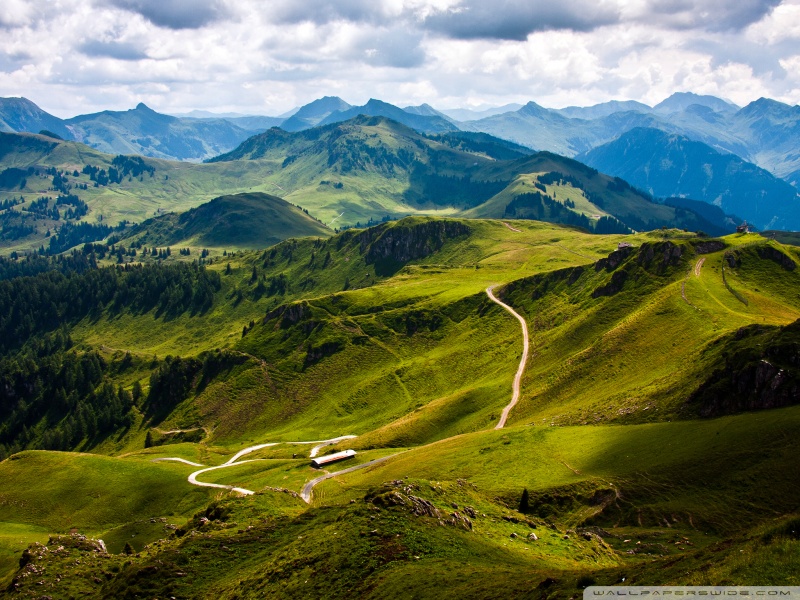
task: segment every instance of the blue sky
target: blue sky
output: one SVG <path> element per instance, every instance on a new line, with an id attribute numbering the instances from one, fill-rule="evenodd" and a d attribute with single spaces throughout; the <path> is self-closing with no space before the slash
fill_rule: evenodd
<path id="1" fill-rule="evenodd" d="M 533 100 L 545 106 L 589 105 L 609 100 L 636 100 L 653 105 L 677 90 L 716 95 L 743 105 L 764 95 L 791 104 L 800 103 L 800 0 L 569 0 L 538 2 L 527 0 L 166 0 L 4 0 L 0 21 L 0 96 L 24 96 L 61 117 L 106 109 L 124 110 L 142 102 L 161 112 L 182 112 L 194 109 L 276 115 L 324 95 L 337 95 L 356 105 L 374 97 L 403 106 L 428 103 L 438 108 L 477 107 Z"/>

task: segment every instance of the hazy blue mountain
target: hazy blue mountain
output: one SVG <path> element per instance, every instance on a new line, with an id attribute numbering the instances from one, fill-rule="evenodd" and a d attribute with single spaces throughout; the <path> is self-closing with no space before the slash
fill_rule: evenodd
<path id="1" fill-rule="evenodd" d="M 734 112 L 740 108 L 736 105 L 723 99 L 708 95 L 700 95 L 688 92 L 677 92 L 653 107 L 653 111 L 662 114 L 669 114 L 683 111 L 693 105 L 698 105 L 710 108 L 716 112 Z"/>
<path id="2" fill-rule="evenodd" d="M 332 96 L 326 96 L 303 106 L 281 124 L 282 128 L 287 131 L 299 131 L 313 127 L 321 123 L 329 114 L 339 111 L 347 110 L 351 105 L 338 97 Z"/>
<path id="3" fill-rule="evenodd" d="M 428 104 L 426 103 L 417 106 L 412 106 L 402 107 L 404 111 L 410 114 L 422 116 L 435 117 L 441 118 L 451 122 L 456 122 L 456 120 L 444 113 L 435 109 Z"/>
<path id="4" fill-rule="evenodd" d="M 460 108 L 446 109 L 440 111 L 440 112 L 457 121 L 465 121 L 476 120 L 500 114 L 519 110 L 523 105 L 516 103 L 510 103 L 502 106 L 476 110 Z"/>
<path id="5" fill-rule="evenodd" d="M 386 117 L 421 132 L 428 133 L 438 133 L 460 129 L 446 118 L 438 116 L 429 116 L 410 113 L 394 105 L 375 99 L 371 99 L 363 106 L 356 106 L 332 113 L 320 122 L 320 126 L 349 120 L 359 115 Z"/>
<path id="6" fill-rule="evenodd" d="M 631 111 L 644 112 L 652 112 L 653 109 L 647 105 L 636 101 L 610 101 L 587 107 L 582 107 L 572 106 L 554 110 L 564 116 L 571 118 L 586 119 L 586 120 L 606 117 L 615 113 Z"/>
<path id="7" fill-rule="evenodd" d="M 75 117 L 64 122 L 74 139 L 105 152 L 124 154 L 139 154 L 152 157 L 199 161 L 231 149 L 253 134 L 252 130 L 242 128 L 224 119 L 182 119 L 158 113 L 140 103 L 136 108 L 126 111 L 108 111 Z"/>
<path id="8" fill-rule="evenodd" d="M 267 130 L 272 127 L 280 126 L 286 118 L 260 115 L 249 115 L 238 113 L 215 113 L 207 111 L 196 110 L 189 113 L 168 115 L 184 119 L 220 119 L 225 120 L 241 128 L 255 133 Z"/>
<path id="9" fill-rule="evenodd" d="M 198 119 L 215 118 L 233 119 L 241 117 L 254 116 L 249 114 L 232 112 L 220 113 L 204 110 L 193 110 L 186 113 L 165 113 L 171 116 L 182 118 L 194 118 Z"/>
<path id="10" fill-rule="evenodd" d="M 731 154 L 723 154 L 705 144 L 677 135 L 650 128 L 635 128 L 614 141 L 594 149 L 578 157 L 583 162 L 601 171 L 624 179 L 633 185 L 659 197 L 687 197 L 718 206 L 727 214 L 736 214 L 762 229 L 800 229 L 800 198 L 796 188 L 766 171 Z"/>
<path id="11" fill-rule="evenodd" d="M 70 131 L 66 128 L 62 119 L 48 113 L 26 98 L 0 98 L 0 131 L 9 132 L 23 132 L 38 133 L 43 130 L 51 131 L 65 139 L 72 139 Z"/>
<path id="12" fill-rule="evenodd" d="M 752 161 L 769 170 L 777 176 L 792 179 L 792 174 L 800 170 L 800 106 L 791 106 L 771 99 L 761 98 L 744 107 L 732 117 L 732 126 L 736 135 L 746 143 Z"/>
<path id="13" fill-rule="evenodd" d="M 262 116 L 252 115 L 250 116 L 246 116 L 234 118 L 226 118 L 226 120 L 239 127 L 248 131 L 255 132 L 259 132 L 264 131 L 272 127 L 280 126 L 286 119 L 279 117 Z"/>
<path id="14" fill-rule="evenodd" d="M 484 132 L 538 150 L 544 150 L 571 157 L 614 139 L 621 133 L 635 127 L 644 127 L 657 126 L 659 122 L 658 116 L 638 111 L 615 112 L 603 118 L 588 120 L 568 117 L 555 110 L 545 108 L 532 101 L 517 111 L 500 114 L 475 121 L 460 123 L 461 129 Z"/>

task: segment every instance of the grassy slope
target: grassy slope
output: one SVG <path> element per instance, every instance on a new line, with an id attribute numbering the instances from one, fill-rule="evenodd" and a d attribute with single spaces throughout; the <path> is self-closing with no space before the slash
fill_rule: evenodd
<path id="1" fill-rule="evenodd" d="M 234 156 L 245 160 L 227 160 L 206 164 L 195 164 L 146 159 L 156 168 L 155 175 L 95 188 L 88 175 L 68 176 L 72 184 L 88 184 L 88 189 L 77 193 L 91 208 L 84 220 L 115 225 L 122 220 L 138 223 L 166 212 L 183 212 L 225 194 L 262 192 L 277 195 L 300 206 L 331 227 L 361 223 L 386 217 L 419 214 L 454 216 L 463 208 L 438 203 L 425 188 L 428 174 L 458 178 L 469 177 L 476 181 L 509 182 L 511 186 L 484 205 L 464 212 L 469 217 L 503 217 L 505 207 L 517 192 L 527 191 L 520 179 L 535 173 L 556 171 L 579 178 L 586 190 L 601 200 L 603 207 L 592 206 L 580 193 L 548 188 L 548 193 L 563 202 L 565 195 L 576 202 L 576 210 L 591 215 L 615 214 L 622 220 L 631 219 L 635 229 L 671 225 L 696 230 L 700 225 L 691 214 L 679 215 L 675 209 L 648 202 L 629 189 L 615 188 L 612 180 L 570 160 L 547 153 L 524 159 L 497 161 L 477 151 L 465 151 L 422 136 L 409 129 L 385 119 L 363 119 L 294 135 L 266 133 L 274 137 L 267 149 Z M 87 164 L 108 168 L 112 157 L 73 142 L 62 142 L 52 149 L 52 140 L 43 145 L 41 136 L 21 135 L 11 140 L 10 151 L 0 161 L 2 167 L 56 166 L 71 173 Z M 8 251 L 38 248 L 44 240 L 44 232 L 59 223 L 40 221 L 38 234 L 7 245 Z M 29 201 L 51 194 L 51 177 L 30 178 L 22 195 Z M 231 249 L 240 246 L 226 238 L 213 240 L 216 247 Z M 212 243 L 196 240 L 201 247 Z"/>
<path id="2" fill-rule="evenodd" d="M 699 277 L 693 271 L 701 255 L 694 255 L 687 246 L 683 262 L 666 278 L 643 273 L 635 286 L 630 284 L 618 294 L 608 298 L 591 299 L 591 292 L 609 279 L 608 273 L 589 271 L 571 285 L 563 284 L 537 301 L 524 300 L 525 285 L 510 299 L 529 316 L 535 355 L 524 377 L 522 401 L 512 417 L 514 422 L 573 422 L 588 423 L 608 419 L 635 420 L 663 419 L 680 412 L 682 402 L 708 374 L 709 367 L 720 357 L 703 349 L 720 336 L 752 323 L 782 325 L 800 318 L 795 292 L 800 284 L 797 271 L 787 271 L 771 261 L 760 259 L 751 247 L 739 268 L 727 271 L 728 282 L 749 300 L 746 306 L 724 287 L 721 272 L 724 250 L 706 255 Z M 683 284 L 688 302 L 682 298 Z"/>
<path id="3" fill-rule="evenodd" d="M 171 214 L 147 220 L 125 237 L 120 243 L 127 245 L 134 240 L 149 246 L 228 247 L 256 249 L 272 246 L 287 238 L 318 237 L 329 237 L 333 232 L 297 207 L 275 196 L 262 193 L 243 193 L 220 197 L 180 215 Z"/>
<path id="4" fill-rule="evenodd" d="M 493 221 L 475 221 L 470 234 L 446 242 L 441 250 L 388 277 L 364 261 L 354 232 L 327 242 L 283 242 L 274 254 L 244 253 L 231 258 L 232 270 L 208 315 L 166 322 L 149 315 L 83 323 L 72 333 L 76 341 L 128 349 L 141 353 L 194 353 L 223 344 L 252 356 L 182 404 L 160 427 L 207 425 L 213 433 L 203 444 L 155 447 L 126 458 L 98 458 L 96 490 L 111 482 L 137 497 L 114 472 L 130 468 L 171 494 L 197 492 L 184 481 L 192 467 L 146 463 L 153 456 L 179 456 L 207 464 L 219 464 L 242 446 L 265 441 L 313 439 L 356 432 L 361 437 L 340 447 L 360 448 L 360 460 L 413 446 L 411 450 L 380 465 L 328 481 L 315 489 L 316 508 L 296 518 L 297 504 L 271 505 L 272 492 L 254 497 L 237 523 L 253 523 L 258 533 L 238 538 L 232 530 L 151 550 L 132 570 L 184 551 L 192 580 L 168 585 L 228 597 L 243 584 L 253 593 L 296 594 L 315 572 L 319 583 L 378 597 L 389 589 L 411 589 L 426 576 L 462 595 L 482 596 L 495 586 L 486 573 L 499 570 L 509 589 L 524 590 L 549 575 L 574 582 L 581 571 L 614 578 L 629 569 L 648 582 L 682 576 L 645 566 L 650 558 L 628 557 L 621 537 L 654 535 L 663 546 L 683 534 L 700 550 L 721 538 L 759 531 L 765 519 L 798 510 L 794 479 L 798 417 L 797 407 L 702 421 L 664 422 L 685 415 L 681 401 L 719 360 L 712 342 L 750 323 L 784 324 L 797 319 L 797 275 L 760 256 L 755 236 L 729 236 L 725 241 L 738 258 L 738 267 L 726 269 L 727 283 L 749 302 L 745 305 L 721 283 L 722 251 L 708 254 L 698 277 L 690 235 L 672 232 L 634 236 L 588 236 L 565 228 L 530 222 L 509 222 L 519 233 Z M 482 513 L 473 535 L 390 510 L 373 514 L 369 504 L 349 505 L 383 482 L 406 477 L 446 513 L 466 503 Z M 663 242 L 664 235 L 684 249 L 679 261 L 665 269 L 634 264 L 627 283 L 612 297 L 591 298 L 591 291 L 609 282 L 613 273 L 588 266 L 571 285 L 551 271 L 593 263 L 624 239 L 638 244 Z M 298 489 L 311 474 L 303 459 L 291 459 L 285 448 L 264 454 L 265 460 L 210 473 L 206 481 Z M 508 397 L 520 344 L 517 321 L 485 298 L 486 285 L 511 283 L 506 298 L 530 319 L 533 351 L 520 402 L 506 431 L 489 430 Z M 500 519 L 516 506 L 522 487 L 530 489 L 542 545 L 510 540 L 510 533 L 527 534 L 524 526 Z M 192 495 L 136 501 L 125 518 L 192 512 Z M 592 540 L 563 539 L 564 529 L 586 523 L 618 528 L 621 538 L 606 538 L 614 552 Z M 242 324 L 292 300 L 305 302 L 301 319 L 283 326 L 276 315 L 241 336 Z M 284 296 L 255 296 L 252 266 L 261 278 L 288 271 L 292 283 Z M 54 523 L 20 511 L 3 531 L 8 540 L 20 531 L 31 537 Z M 775 556 L 781 578 L 790 573 L 781 540 L 761 551 L 756 538 L 735 542 L 755 556 Z M 87 523 L 97 532 L 122 524 L 110 517 L 86 507 Z M 22 474 L 13 490 L 15 506 L 28 506 L 35 495 Z M 74 484 L 46 475 L 57 499 L 63 489 L 74 503 Z M 308 350 L 339 341 L 339 350 L 308 363 Z M 207 550 L 226 544 L 239 562 L 216 561 Z M 48 457 L 50 473 L 73 455 L 26 453 L 22 457 Z M 721 579 L 743 567 L 731 556 L 717 566 Z M 255 506 L 280 520 L 260 525 Z M 596 493 L 611 489 L 613 502 L 591 502 Z M 271 541 L 268 549 L 256 549 L 255 535 Z M 328 268 L 318 266 L 326 248 L 332 252 Z M 699 568 L 701 558 L 686 558 L 687 570 Z M 547 427 L 541 424 L 604 423 L 599 425 Z M 237 288 L 245 291 L 238 305 L 231 301 Z M 555 521 L 558 532 L 543 527 L 543 519 Z M 795 251 L 773 245 L 797 262 Z M 127 533 L 117 529 L 113 539 L 120 543 Z M 355 289 L 342 292 L 344 276 Z M 356 568 L 368 575 L 354 581 Z"/>

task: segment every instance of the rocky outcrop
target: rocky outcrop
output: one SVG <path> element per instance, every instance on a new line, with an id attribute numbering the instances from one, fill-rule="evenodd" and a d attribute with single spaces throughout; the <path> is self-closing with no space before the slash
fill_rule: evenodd
<path id="1" fill-rule="evenodd" d="M 610 281 L 605 285 L 599 287 L 592 292 L 592 297 L 595 298 L 606 296 L 613 296 L 621 291 L 628 277 L 628 273 L 625 271 L 615 271 L 612 276 Z"/>
<path id="2" fill-rule="evenodd" d="M 760 258 L 770 260 L 776 263 L 786 270 L 791 271 L 795 270 L 797 266 L 795 261 L 775 247 L 768 245 L 758 246 L 757 251 Z"/>
<path id="3" fill-rule="evenodd" d="M 725 342 L 727 348 L 722 354 L 725 358 L 724 365 L 714 370 L 687 401 L 687 407 L 705 417 L 710 417 L 750 410 L 757 410 L 789 406 L 800 402 L 800 321 L 784 327 L 778 328 L 755 326 L 741 328 Z"/>
<path id="4" fill-rule="evenodd" d="M 407 484 L 403 481 L 395 481 L 385 484 L 384 488 L 367 496 L 367 500 L 376 506 L 387 507 L 401 507 L 416 516 L 436 519 L 440 525 L 448 525 L 471 531 L 473 527 L 472 520 L 466 514 L 477 516 L 477 511 L 470 507 L 463 508 L 464 515 L 455 510 L 449 513 L 445 513 L 428 500 L 412 493 L 417 490 L 418 486 L 411 484 Z"/>
<path id="5" fill-rule="evenodd" d="M 694 249 L 697 254 L 707 254 L 720 251 L 726 247 L 725 243 L 719 240 L 710 240 L 708 241 L 698 242 L 694 244 Z"/>
<path id="6" fill-rule="evenodd" d="M 663 273 L 670 266 L 679 266 L 683 251 L 681 246 L 668 241 L 654 243 L 645 243 L 640 247 L 637 258 L 637 263 L 646 269 L 658 273 Z"/>
<path id="7" fill-rule="evenodd" d="M 800 402 L 800 382 L 795 375 L 764 359 L 740 369 L 725 368 L 714 372 L 711 378 L 704 383 L 690 399 L 690 403 L 698 403 L 700 407 L 699 414 L 705 417 L 710 417 L 744 411 L 784 407 Z"/>
<path id="8" fill-rule="evenodd" d="M 308 347 L 304 363 L 304 369 L 320 361 L 324 358 L 331 356 L 344 349 L 345 345 L 343 341 L 339 340 L 323 342 L 322 344 L 316 347 L 310 346 Z"/>
<path id="9" fill-rule="evenodd" d="M 470 228 L 460 221 L 440 220 L 427 220 L 420 222 L 399 223 L 370 228 L 358 234 L 357 239 L 367 264 L 374 264 L 378 267 L 383 267 L 382 271 L 390 272 L 412 260 L 424 258 L 441 249 L 445 241 L 469 234 Z"/>
<path id="10" fill-rule="evenodd" d="M 287 304 L 279 306 L 266 314 L 263 320 L 263 324 L 273 320 L 278 320 L 276 327 L 283 329 L 293 326 L 309 316 L 310 313 L 306 302 L 296 302 L 298 303 Z"/>
<path id="11" fill-rule="evenodd" d="M 634 252 L 634 248 L 630 246 L 624 247 L 612 252 L 606 258 L 598 260 L 595 264 L 595 271 L 599 271 L 603 269 L 610 271 L 617 269 L 624 261 L 627 258 Z"/>

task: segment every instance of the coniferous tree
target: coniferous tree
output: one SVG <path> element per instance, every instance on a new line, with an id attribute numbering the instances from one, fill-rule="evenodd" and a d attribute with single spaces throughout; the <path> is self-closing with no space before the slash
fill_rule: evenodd
<path id="1" fill-rule="evenodd" d="M 523 513 L 527 513 L 530 509 L 529 504 L 529 493 L 526 487 L 522 493 L 520 502 L 519 507 L 519 512 Z"/>

